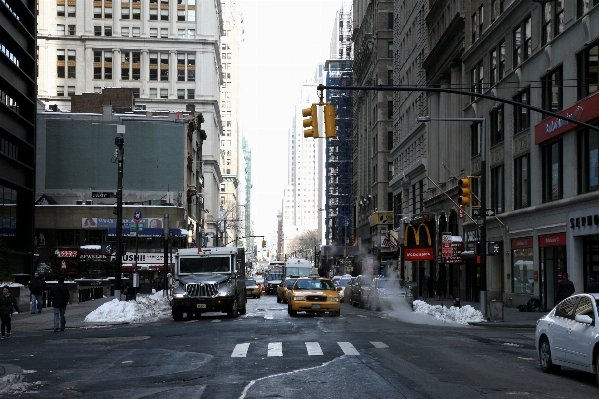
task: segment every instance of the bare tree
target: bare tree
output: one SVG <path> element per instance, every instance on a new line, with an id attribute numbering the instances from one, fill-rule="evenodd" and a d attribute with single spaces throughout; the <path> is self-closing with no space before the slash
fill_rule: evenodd
<path id="1" fill-rule="evenodd" d="M 313 251 L 315 247 L 320 246 L 321 242 L 320 237 L 318 233 L 318 228 L 313 230 L 309 230 L 301 233 L 292 239 L 287 248 L 287 253 L 299 252 L 303 250 L 312 249 Z"/>

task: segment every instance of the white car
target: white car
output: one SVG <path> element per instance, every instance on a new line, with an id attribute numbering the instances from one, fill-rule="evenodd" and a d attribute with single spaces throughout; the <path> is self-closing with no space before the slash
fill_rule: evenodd
<path id="1" fill-rule="evenodd" d="M 599 293 L 596 294 L 582 294 L 574 295 L 563 300 L 552 310 L 548 314 L 537 321 L 535 340 L 535 346 L 538 350 L 540 365 L 543 372 L 548 373 L 557 372 L 563 366 L 595 374 L 599 384 L 599 343 L 598 308 Z"/>

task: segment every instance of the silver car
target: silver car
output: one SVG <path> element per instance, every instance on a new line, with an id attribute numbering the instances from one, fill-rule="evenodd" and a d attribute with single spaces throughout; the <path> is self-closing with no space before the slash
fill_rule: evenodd
<path id="1" fill-rule="evenodd" d="M 596 294 L 581 294 L 570 296 L 562 301 L 546 315 L 537 321 L 535 340 L 535 346 L 538 352 L 541 370 L 546 373 L 551 373 L 559 371 L 562 365 L 586 372 L 594 373 L 599 384 L 599 344 L 598 307 L 599 293 Z"/>
<path id="2" fill-rule="evenodd" d="M 383 309 L 392 309 L 403 301 L 407 302 L 411 307 L 413 303 L 413 295 L 411 290 L 403 279 L 398 279 L 383 277 L 377 277 L 373 279 L 370 291 L 369 308 L 379 311 Z"/>

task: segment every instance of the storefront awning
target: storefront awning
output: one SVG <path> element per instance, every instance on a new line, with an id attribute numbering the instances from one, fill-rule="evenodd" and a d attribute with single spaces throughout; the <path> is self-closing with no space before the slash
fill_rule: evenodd
<path id="1" fill-rule="evenodd" d="M 163 229 L 157 228 L 148 228 L 142 230 L 138 232 L 138 237 L 148 238 L 149 237 L 163 237 L 164 233 Z M 177 238 L 184 237 L 188 237 L 188 230 L 182 229 L 170 229 L 168 234 L 172 233 L 172 236 Z M 135 232 L 131 233 L 129 228 L 123 228 L 122 236 L 135 236 Z M 108 236 L 116 236 L 116 228 L 108 228 Z"/>

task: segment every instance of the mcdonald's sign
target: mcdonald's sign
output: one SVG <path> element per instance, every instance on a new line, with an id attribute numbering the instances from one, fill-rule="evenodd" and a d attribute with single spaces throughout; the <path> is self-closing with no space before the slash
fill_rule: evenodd
<path id="1" fill-rule="evenodd" d="M 418 225 L 409 224 L 405 226 L 404 237 L 404 260 L 417 261 L 430 260 L 434 260 L 434 247 L 430 230 L 426 223 L 421 223 Z M 434 234 L 434 223 L 431 227 Z"/>

